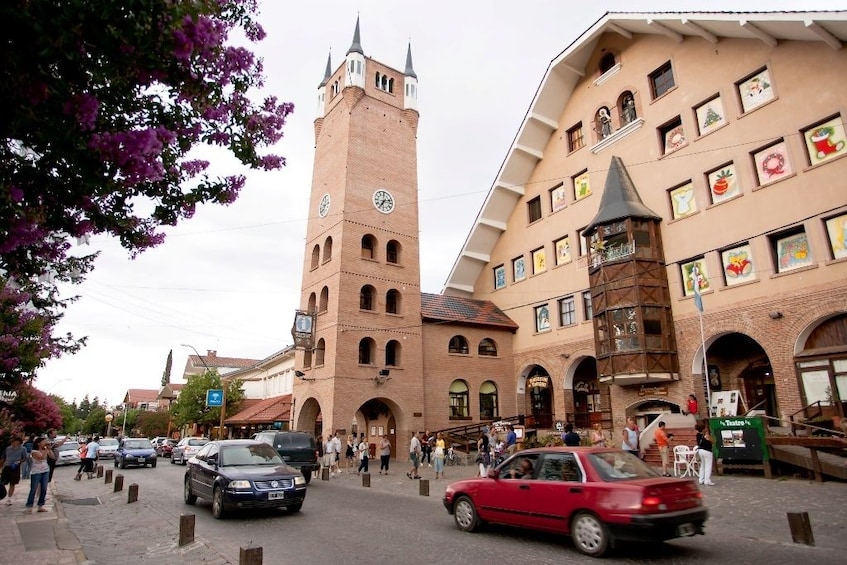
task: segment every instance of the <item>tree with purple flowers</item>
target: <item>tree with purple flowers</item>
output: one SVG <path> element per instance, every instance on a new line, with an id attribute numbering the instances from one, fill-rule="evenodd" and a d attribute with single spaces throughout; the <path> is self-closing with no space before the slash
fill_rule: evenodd
<path id="1" fill-rule="evenodd" d="M 56 323 L 71 300 L 58 297 L 57 282 L 78 283 L 93 269 L 96 254 L 85 254 L 72 244 L 98 234 L 116 236 L 132 257 L 164 241 L 162 228 L 191 217 L 200 203 L 232 204 L 246 180 L 243 174 L 214 177 L 207 172 L 208 162 L 195 157 L 195 150 L 204 146 L 225 148 L 247 168 L 271 170 L 284 166 L 285 158 L 261 152 L 281 139 L 285 123 L 294 106 L 269 96 L 259 103 L 250 100 L 250 92 L 263 86 L 263 63 L 248 49 L 232 42 L 258 42 L 266 35 L 257 21 L 257 0 L 11 0 L 0 3 L 2 89 L 0 96 L 0 309 L 0 376 L 11 383 L 31 379 L 44 359 L 79 350 L 85 339 L 53 335 Z"/>

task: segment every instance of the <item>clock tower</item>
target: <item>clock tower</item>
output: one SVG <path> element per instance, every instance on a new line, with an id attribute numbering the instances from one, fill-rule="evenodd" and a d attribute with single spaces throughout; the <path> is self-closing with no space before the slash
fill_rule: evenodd
<path id="1" fill-rule="evenodd" d="M 423 396 L 420 277 L 418 218 L 416 136 L 418 120 L 417 103 L 417 77 L 412 67 L 411 49 L 407 48 L 405 70 L 399 71 L 365 55 L 357 19 L 352 43 L 342 63 L 334 70 L 330 58 L 318 90 L 318 113 L 315 123 L 315 152 L 304 261 L 300 309 L 316 314 L 313 349 L 296 351 L 295 364 L 299 376 L 294 385 L 294 428 L 326 435 L 336 431 L 365 433 L 370 443 L 379 443 L 378 435 L 385 433 L 394 444 L 393 455 L 404 451 L 409 432 L 423 426 Z"/>

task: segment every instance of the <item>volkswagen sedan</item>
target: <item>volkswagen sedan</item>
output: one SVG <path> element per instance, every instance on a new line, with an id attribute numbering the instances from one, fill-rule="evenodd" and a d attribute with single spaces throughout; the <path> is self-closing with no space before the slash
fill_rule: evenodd
<path id="1" fill-rule="evenodd" d="M 459 481 L 449 485 L 442 502 L 461 531 L 473 531 L 487 522 L 570 535 L 577 550 L 587 555 L 599 557 L 618 541 L 660 541 L 702 534 L 708 512 L 703 505 L 702 494 L 694 480 L 663 477 L 632 454 L 615 449 L 567 447 L 531 449 L 519 452 L 489 472 L 488 477 Z"/>
<path id="2" fill-rule="evenodd" d="M 223 518 L 227 512 L 238 510 L 269 508 L 285 508 L 292 512 L 298 512 L 302 507 L 306 493 L 306 481 L 300 471 L 286 465 L 275 450 L 267 444 L 253 440 L 223 440 L 209 442 L 190 460 L 184 478 L 184 500 L 187 505 L 194 505 L 198 497 L 212 502 L 212 515 L 218 519 Z"/>

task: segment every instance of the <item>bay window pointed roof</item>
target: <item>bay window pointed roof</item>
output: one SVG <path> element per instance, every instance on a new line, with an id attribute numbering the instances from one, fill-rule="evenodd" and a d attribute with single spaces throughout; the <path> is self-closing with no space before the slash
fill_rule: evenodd
<path id="1" fill-rule="evenodd" d="M 407 50 L 406 61 L 404 75 L 417 79 L 418 78 L 413 68 L 411 50 L 411 45 L 409 42 Z"/>
<path id="2" fill-rule="evenodd" d="M 660 216 L 647 207 L 643 202 L 621 159 L 616 156 L 612 156 L 610 165 L 598 213 L 584 230 L 582 234 L 587 235 L 593 232 L 598 225 L 606 224 L 629 217 L 661 220 Z"/>
<path id="3" fill-rule="evenodd" d="M 365 56 L 361 45 L 360 36 L 360 29 L 359 18 L 357 17 L 352 44 L 351 45 L 347 52 L 347 56 L 351 53 L 357 53 Z"/>

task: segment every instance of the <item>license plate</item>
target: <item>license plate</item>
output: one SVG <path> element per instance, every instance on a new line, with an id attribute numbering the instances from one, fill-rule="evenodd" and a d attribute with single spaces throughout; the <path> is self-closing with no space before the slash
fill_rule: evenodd
<path id="1" fill-rule="evenodd" d="M 284 499 L 285 497 L 285 492 L 271 492 L 267 495 L 269 500 L 273 500 Z"/>
<path id="2" fill-rule="evenodd" d="M 685 537 L 694 536 L 696 532 L 694 524 L 690 523 L 686 523 L 678 526 L 677 528 L 677 532 L 680 537 Z"/>

